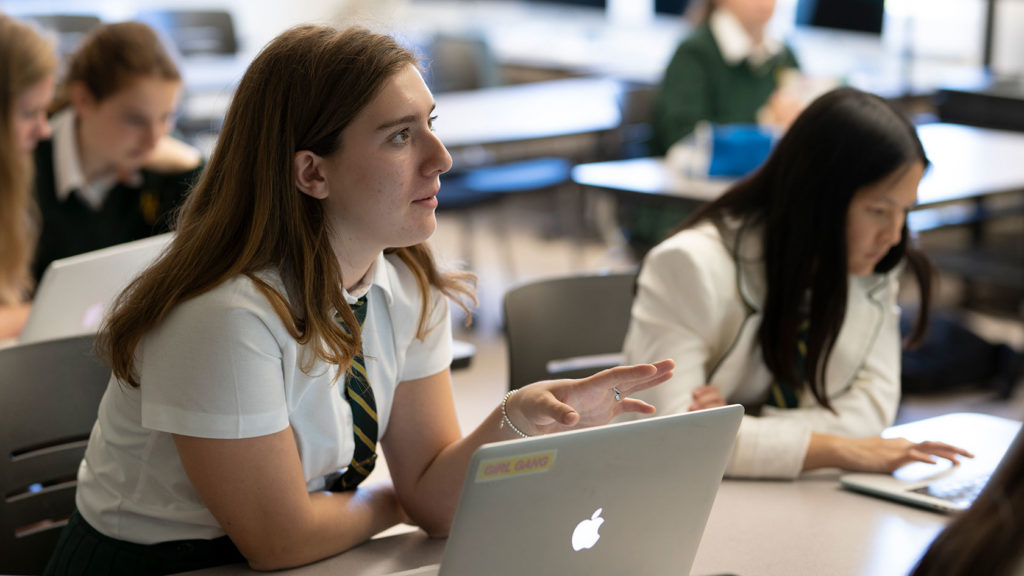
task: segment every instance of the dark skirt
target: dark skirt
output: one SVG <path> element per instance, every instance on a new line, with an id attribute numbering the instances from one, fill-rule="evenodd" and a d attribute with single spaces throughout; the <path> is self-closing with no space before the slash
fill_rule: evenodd
<path id="1" fill-rule="evenodd" d="M 73 575 L 161 575 L 241 562 L 246 560 L 227 536 L 209 540 L 202 539 L 171 541 L 148 545 L 126 542 L 105 536 L 91 526 L 75 511 L 61 534 L 55 550 L 43 574 L 56 576 Z"/>

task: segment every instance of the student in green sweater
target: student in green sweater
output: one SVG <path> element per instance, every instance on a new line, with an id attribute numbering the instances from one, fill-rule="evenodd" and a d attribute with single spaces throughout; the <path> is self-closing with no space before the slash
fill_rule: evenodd
<path id="1" fill-rule="evenodd" d="M 785 126 L 799 113 L 799 104 L 779 89 L 779 80 L 786 70 L 795 70 L 799 66 L 791 50 L 779 40 L 767 34 L 766 29 L 775 7 L 775 0 L 708 0 L 698 10 L 700 23 L 678 48 L 667 68 L 656 100 L 653 124 L 652 153 L 663 155 L 676 142 L 690 133 L 698 122 L 704 120 L 719 124 L 763 122 Z"/>
<path id="2" fill-rule="evenodd" d="M 661 157 L 677 142 L 691 133 L 700 120 L 716 124 L 753 123 L 787 126 L 799 113 L 802 107 L 798 99 L 778 87 L 787 70 L 797 70 L 797 62 L 791 50 L 780 41 L 767 34 L 766 29 L 775 7 L 775 0 L 707 0 L 693 3 L 690 13 L 699 24 L 678 47 L 665 72 L 654 106 L 650 152 Z M 663 202 L 643 201 L 622 207 L 621 216 L 631 250 L 638 259 L 664 239 L 689 212 L 688 208 L 674 203 L 666 206 Z"/>
<path id="3" fill-rule="evenodd" d="M 182 78 L 175 63 L 152 29 L 139 22 L 123 22 L 102 26 L 88 36 L 72 56 L 51 121 L 54 136 L 36 149 L 37 195 L 43 225 L 32 270 L 38 280 L 50 261 L 168 231 L 171 211 L 180 204 L 199 171 L 202 162 L 199 151 L 169 135 L 182 90 Z"/>

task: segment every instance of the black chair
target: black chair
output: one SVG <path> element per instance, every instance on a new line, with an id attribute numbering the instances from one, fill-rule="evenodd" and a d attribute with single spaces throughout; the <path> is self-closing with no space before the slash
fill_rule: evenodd
<path id="1" fill-rule="evenodd" d="M 629 325 L 636 273 L 631 272 L 570 276 L 541 280 L 520 285 L 508 291 L 504 299 L 504 310 L 510 373 L 509 388 L 516 389 L 533 382 L 547 379 L 584 377 L 621 363 L 621 349 Z"/>
<path id="2" fill-rule="evenodd" d="M 238 51 L 238 42 L 231 14 L 225 11 L 184 10 L 147 10 L 138 13 L 136 19 L 149 25 L 165 35 L 174 45 L 182 57 L 188 57 L 208 55 L 235 55 Z"/>
<path id="3" fill-rule="evenodd" d="M 110 370 L 99 362 L 93 351 L 94 335 L 85 335 L 0 349 L 0 488 L 3 492 L 0 501 L 0 574 L 39 574 L 44 569 L 62 528 L 74 509 L 77 473 L 96 417 L 99 404 L 110 376 Z"/>
<path id="4" fill-rule="evenodd" d="M 86 14 L 39 14 L 25 16 L 25 20 L 33 22 L 45 31 L 49 31 L 56 36 L 57 44 L 57 51 L 61 61 L 76 50 L 86 35 L 101 24 L 101 20 L 98 16 Z"/>

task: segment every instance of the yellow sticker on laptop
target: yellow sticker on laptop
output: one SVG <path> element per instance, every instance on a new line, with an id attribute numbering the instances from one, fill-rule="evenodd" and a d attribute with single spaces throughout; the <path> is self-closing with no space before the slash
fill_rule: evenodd
<path id="1" fill-rule="evenodd" d="M 489 459 L 481 461 L 477 469 L 475 482 L 486 482 L 545 472 L 551 469 L 556 459 L 556 450 L 545 451 L 504 458 Z"/>

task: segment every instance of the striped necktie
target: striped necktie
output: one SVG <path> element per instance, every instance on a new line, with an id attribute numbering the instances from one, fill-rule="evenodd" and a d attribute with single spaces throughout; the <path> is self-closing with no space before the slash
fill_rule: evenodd
<path id="1" fill-rule="evenodd" d="M 782 383 L 777 380 L 773 380 L 766 403 L 768 405 L 786 409 L 798 407 L 797 386 Z M 804 317 L 798 326 L 797 331 L 795 358 L 798 383 L 802 384 L 806 379 L 807 338 L 809 330 L 809 318 Z"/>
<path id="2" fill-rule="evenodd" d="M 378 424 L 375 398 L 368 381 L 363 353 L 361 349 L 355 356 L 346 378 L 344 394 L 352 410 L 352 418 L 355 447 L 352 459 L 348 467 L 341 475 L 328 479 L 327 488 L 332 491 L 342 491 L 355 489 L 358 484 L 368 476 L 374 467 L 377 456 L 376 451 L 376 444 L 378 432 Z M 360 326 L 364 323 L 367 310 L 367 298 L 364 296 L 350 306 Z M 341 323 L 340 315 L 336 315 L 335 320 Z"/>

